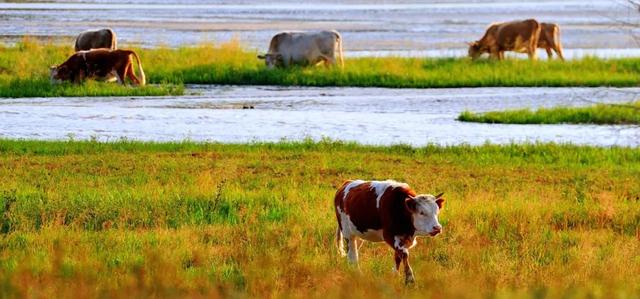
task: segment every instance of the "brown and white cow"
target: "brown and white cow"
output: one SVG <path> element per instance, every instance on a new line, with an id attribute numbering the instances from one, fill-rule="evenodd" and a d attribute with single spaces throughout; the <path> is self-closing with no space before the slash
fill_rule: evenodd
<path id="1" fill-rule="evenodd" d="M 553 55 L 552 50 L 555 51 L 558 56 L 561 60 L 564 60 L 562 46 L 560 40 L 560 29 L 558 25 L 553 23 L 540 23 L 541 27 L 540 37 L 539 38 L 537 47 L 540 48 L 545 49 L 549 59 L 551 59 Z"/>
<path id="2" fill-rule="evenodd" d="M 50 79 L 52 83 L 59 83 L 63 81 L 70 81 L 74 83 L 79 83 L 85 79 L 108 79 L 114 76 L 117 78 L 118 82 L 124 85 L 127 77 L 131 79 L 135 84 L 142 85 L 146 85 L 146 77 L 139 57 L 134 51 L 126 50 L 93 49 L 89 51 L 83 51 L 77 52 L 72 55 L 63 63 L 57 66 L 52 66 L 50 70 Z M 137 61 L 138 71 L 140 76 L 139 80 L 135 75 L 133 70 L 132 55 Z"/>
<path id="3" fill-rule="evenodd" d="M 358 261 L 358 239 L 374 242 L 385 242 L 394 249 L 395 271 L 399 270 L 401 261 L 404 265 L 405 283 L 413 283 L 415 279 L 408 260 L 409 249 L 416 245 L 416 236 L 422 235 L 435 236 L 443 231 L 438 219 L 438 215 L 443 206 L 444 200 L 441 194 L 435 196 L 428 194 L 417 195 L 407 184 L 391 180 L 383 181 L 374 181 L 352 180 L 344 183 L 337 191 L 334 201 L 338 225 L 336 232 L 336 241 L 340 254 L 348 256 L 349 261 L 357 265 Z M 344 252 L 344 240 L 348 243 L 347 253 Z"/>
<path id="4" fill-rule="evenodd" d="M 336 30 L 330 31 L 308 32 L 282 32 L 277 34 L 271 39 L 268 53 L 264 55 L 258 55 L 258 59 L 264 59 L 266 66 L 270 68 L 279 67 L 288 67 L 294 65 L 306 66 L 315 65 L 322 62 L 327 66 L 336 64 L 337 60 L 336 55 L 340 60 L 340 67 L 344 66 L 342 46 L 342 37 Z"/>
<path id="5" fill-rule="evenodd" d="M 117 47 L 117 38 L 115 32 L 109 28 L 104 28 L 106 29 L 88 30 L 83 32 L 78 35 L 75 41 L 75 48 L 74 46 L 76 52 L 84 50 L 88 50 L 100 48 L 105 48 L 115 50 Z"/>
<path id="6" fill-rule="evenodd" d="M 527 53 L 531 61 L 537 58 L 537 49 L 541 28 L 540 24 L 534 19 L 491 24 L 487 29 L 484 36 L 479 40 L 469 44 L 468 55 L 475 60 L 484 53 L 489 53 L 491 58 L 503 60 L 505 51 L 512 51 L 522 53 Z"/>

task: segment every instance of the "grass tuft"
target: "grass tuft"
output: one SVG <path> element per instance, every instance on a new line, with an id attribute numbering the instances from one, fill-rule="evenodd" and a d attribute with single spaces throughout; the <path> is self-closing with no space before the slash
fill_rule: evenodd
<path id="1" fill-rule="evenodd" d="M 460 121 L 486 123 L 515 124 L 560 124 L 564 123 L 573 124 L 625 125 L 640 124 L 640 102 L 625 104 L 598 104 L 586 107 L 565 107 L 541 108 L 534 111 L 527 109 L 488 112 L 482 113 L 475 113 L 468 111 L 464 111 L 456 118 Z"/>

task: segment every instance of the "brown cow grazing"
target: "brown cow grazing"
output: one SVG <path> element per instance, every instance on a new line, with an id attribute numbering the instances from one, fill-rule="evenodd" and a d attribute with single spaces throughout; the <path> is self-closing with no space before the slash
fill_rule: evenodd
<path id="1" fill-rule="evenodd" d="M 70 56 L 65 62 L 58 66 L 52 66 L 50 72 L 50 78 L 53 83 L 59 83 L 63 81 L 69 81 L 78 83 L 88 78 L 93 79 L 108 79 L 113 76 L 117 77 L 118 82 L 124 85 L 126 77 L 132 80 L 134 83 L 142 86 L 146 84 L 146 77 L 139 58 L 135 52 L 130 50 L 121 50 L 96 49 L 88 51 L 80 51 Z M 135 57 L 140 75 L 140 80 L 136 77 L 133 71 L 133 65 L 131 56 Z"/>
<path id="2" fill-rule="evenodd" d="M 541 27 L 540 37 L 539 38 L 537 47 L 540 48 L 545 49 L 547 53 L 549 59 L 551 59 L 553 55 L 551 50 L 553 49 L 561 60 L 564 60 L 562 46 L 560 40 L 560 29 L 557 24 L 549 23 L 540 23 Z"/>
<path id="3" fill-rule="evenodd" d="M 358 261 L 358 239 L 374 242 L 385 242 L 394 249 L 395 271 L 398 272 L 401 261 L 404 265 L 405 283 L 413 283 L 415 279 L 408 260 L 409 249 L 416 245 L 416 236 L 423 235 L 435 236 L 443 231 L 438 219 L 438 215 L 443 206 L 444 200 L 441 194 L 435 196 L 427 194 L 418 195 L 406 184 L 390 180 L 384 181 L 372 181 L 354 180 L 345 182 L 337 191 L 334 201 L 338 225 L 336 232 L 336 240 L 339 252 L 343 255 L 348 255 L 349 261 L 357 265 Z M 344 252 L 344 239 L 348 244 L 348 254 Z"/>
<path id="4" fill-rule="evenodd" d="M 100 48 L 105 48 L 115 50 L 117 47 L 117 38 L 115 32 L 109 28 L 93 30 L 88 30 L 81 33 L 77 36 L 74 47 L 76 52 L 84 50 L 88 50 Z"/>
<path id="5" fill-rule="evenodd" d="M 530 59 L 535 60 L 537 56 L 536 52 L 541 29 L 540 24 L 535 20 L 530 19 L 526 20 L 492 24 L 488 27 L 484 36 L 479 40 L 469 44 L 468 55 L 475 60 L 484 53 L 489 53 L 491 58 L 503 60 L 505 51 L 511 51 L 523 53 L 527 53 Z"/>

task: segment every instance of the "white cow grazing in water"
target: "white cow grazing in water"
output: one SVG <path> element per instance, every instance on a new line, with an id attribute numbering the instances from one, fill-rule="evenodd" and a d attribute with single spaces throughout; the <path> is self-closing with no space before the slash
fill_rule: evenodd
<path id="1" fill-rule="evenodd" d="M 340 60 L 340 66 L 344 67 L 341 35 L 336 30 L 331 31 L 309 32 L 282 32 L 275 35 L 271 40 L 269 50 L 267 54 L 258 56 L 259 59 L 264 59 L 268 68 L 281 67 L 288 67 L 292 65 L 298 65 L 302 66 L 315 65 L 322 62 L 327 66 L 337 64 L 336 55 Z"/>

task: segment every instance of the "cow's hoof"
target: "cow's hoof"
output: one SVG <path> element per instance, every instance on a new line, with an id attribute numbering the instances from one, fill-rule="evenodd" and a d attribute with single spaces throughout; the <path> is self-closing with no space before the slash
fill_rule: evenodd
<path id="1" fill-rule="evenodd" d="M 415 284 L 415 280 L 413 276 L 407 276 L 405 279 L 405 285 L 410 286 L 414 285 Z"/>

